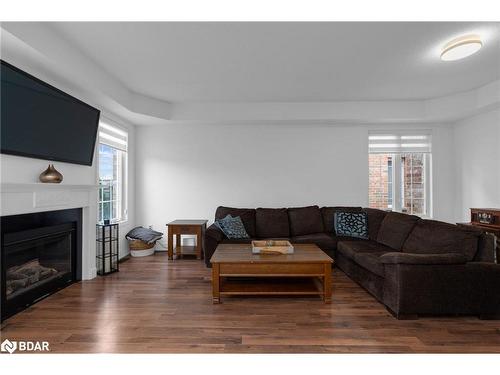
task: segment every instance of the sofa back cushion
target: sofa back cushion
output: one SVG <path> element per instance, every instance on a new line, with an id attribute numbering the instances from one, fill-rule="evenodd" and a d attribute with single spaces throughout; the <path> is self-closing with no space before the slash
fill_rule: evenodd
<path id="1" fill-rule="evenodd" d="M 321 212 L 318 206 L 307 206 L 309 207 L 292 208 L 288 208 L 288 216 L 290 228 L 290 234 L 293 236 L 299 236 L 303 235 L 319 233 L 324 232 L 324 228 L 322 219 Z"/>
<path id="2" fill-rule="evenodd" d="M 216 211 L 215 215 L 215 219 L 218 220 L 222 219 L 228 215 L 230 215 L 233 217 L 240 217 L 244 225 L 245 229 L 249 236 L 253 238 L 256 237 L 256 214 L 255 209 L 243 208 L 233 208 L 229 207 L 219 206 Z"/>
<path id="3" fill-rule="evenodd" d="M 324 230 L 326 232 L 331 232 L 335 234 L 334 223 L 334 218 L 335 212 L 362 212 L 362 207 L 351 207 L 337 206 L 332 207 L 322 207 L 321 212 L 323 220 Z"/>
<path id="4" fill-rule="evenodd" d="M 363 211 L 366 212 L 368 219 L 368 225 L 369 239 L 375 241 L 377 240 L 378 233 L 380 229 L 383 220 L 388 212 L 382 210 L 370 208 L 363 208 Z"/>
<path id="5" fill-rule="evenodd" d="M 256 229 L 257 237 L 262 238 L 286 238 L 290 237 L 288 213 L 286 208 L 256 208 Z"/>
<path id="6" fill-rule="evenodd" d="M 398 251 L 402 249 L 403 245 L 416 224 L 421 219 L 417 216 L 394 212 L 389 212 L 382 221 L 377 236 L 377 242 L 390 247 Z"/>
<path id="7" fill-rule="evenodd" d="M 469 261 L 472 261 L 477 251 L 478 241 L 480 233 L 463 229 L 455 225 L 443 222 L 431 220 L 420 220 L 415 226 L 405 242 L 402 251 L 406 253 L 429 254 L 458 253 L 465 255 Z"/>

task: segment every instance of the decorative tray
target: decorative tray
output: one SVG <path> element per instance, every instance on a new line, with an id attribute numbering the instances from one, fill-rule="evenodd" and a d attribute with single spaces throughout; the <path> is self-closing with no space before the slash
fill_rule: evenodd
<path id="1" fill-rule="evenodd" d="M 285 240 L 256 240 L 252 242 L 252 254 L 294 254 L 294 248 L 290 242 Z"/>

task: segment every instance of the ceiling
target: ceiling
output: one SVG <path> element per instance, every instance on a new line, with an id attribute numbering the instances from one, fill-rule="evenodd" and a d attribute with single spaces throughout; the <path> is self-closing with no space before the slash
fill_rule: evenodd
<path id="1" fill-rule="evenodd" d="M 476 88 L 500 78 L 500 23 L 345 23 L 189 23 L 65 22 L 48 25 L 132 91 L 145 96 L 173 102 L 310 102 L 378 100 L 411 100 L 435 98 Z M 443 63 L 439 58 L 440 49 L 448 40 L 466 33 L 478 33 L 483 37 L 484 46 L 477 54 L 463 60 Z"/>

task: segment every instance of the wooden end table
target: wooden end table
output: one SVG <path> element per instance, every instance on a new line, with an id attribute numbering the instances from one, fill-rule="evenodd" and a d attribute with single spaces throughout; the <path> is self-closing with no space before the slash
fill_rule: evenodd
<path id="1" fill-rule="evenodd" d="M 294 254 L 252 254 L 251 244 L 219 244 L 211 259 L 212 274 L 213 304 L 221 303 L 221 296 L 238 295 L 317 295 L 322 297 L 324 303 L 331 303 L 332 285 L 331 271 L 333 260 L 314 244 L 294 244 Z"/>
<path id="2" fill-rule="evenodd" d="M 193 250 L 192 246 L 181 246 L 181 235 L 196 235 L 196 246 L 193 248 L 197 259 L 202 259 L 202 246 L 204 238 L 204 234 L 206 229 L 207 220 L 175 220 L 167 224 L 168 240 L 168 259 L 172 261 L 174 251 L 173 242 L 174 234 L 176 238 L 176 248 L 175 246 L 176 257 L 178 258 L 187 250 Z"/>

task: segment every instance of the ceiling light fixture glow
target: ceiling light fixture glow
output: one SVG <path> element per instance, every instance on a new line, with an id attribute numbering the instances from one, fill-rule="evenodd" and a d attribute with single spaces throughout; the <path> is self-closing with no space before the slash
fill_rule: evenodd
<path id="1" fill-rule="evenodd" d="M 441 60 L 446 61 L 453 61 L 465 58 L 477 52 L 482 46 L 482 41 L 478 35 L 465 35 L 452 40 L 444 46 L 441 55 Z"/>

